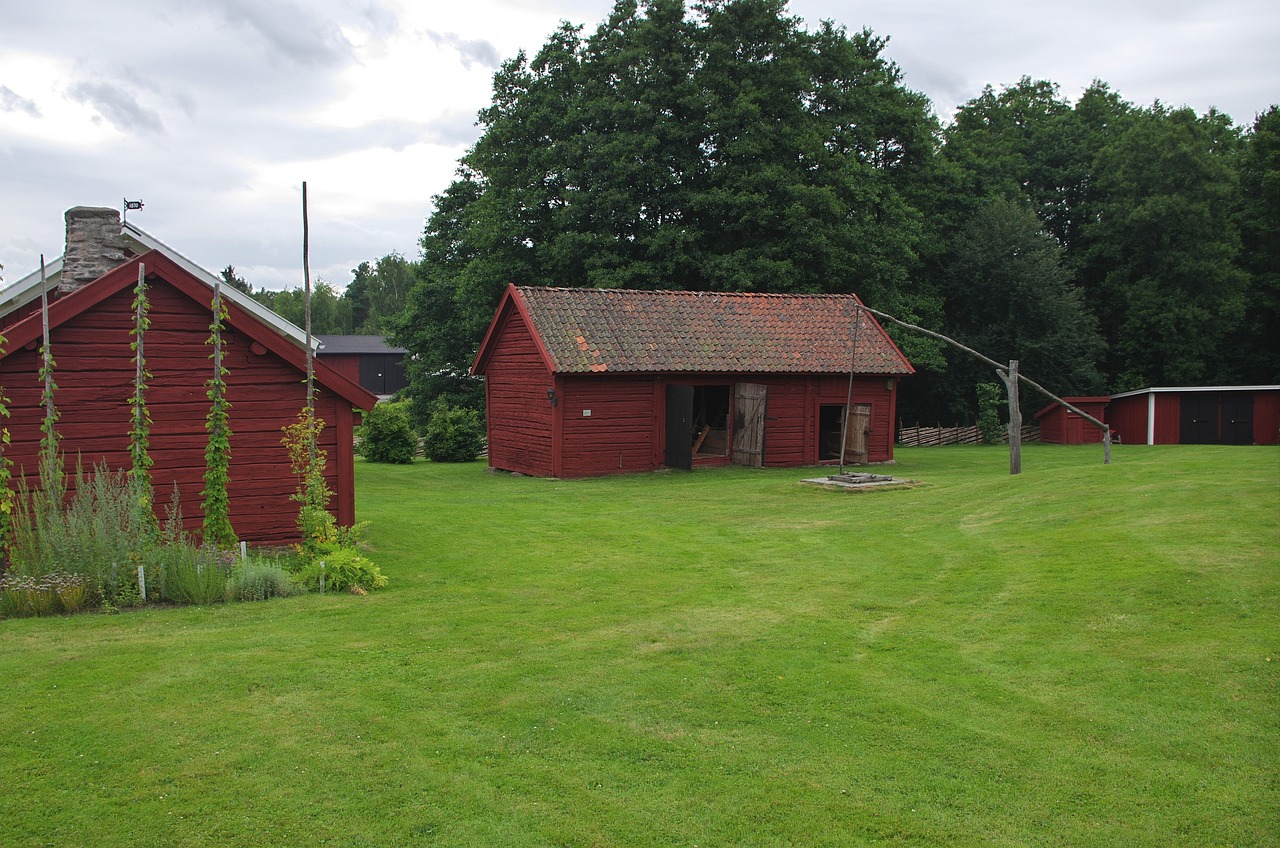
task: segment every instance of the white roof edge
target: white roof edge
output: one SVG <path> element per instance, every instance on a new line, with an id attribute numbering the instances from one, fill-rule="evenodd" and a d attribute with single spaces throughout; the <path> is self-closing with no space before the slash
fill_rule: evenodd
<path id="1" fill-rule="evenodd" d="M 282 335 L 293 339 L 305 347 L 306 337 L 305 331 L 258 302 L 248 295 L 232 287 L 223 285 L 220 287 L 224 297 L 249 312 Z M 190 274 L 204 282 L 211 290 L 222 281 L 221 279 L 153 236 L 127 222 L 122 225 L 122 231 L 150 249 L 162 252 Z M 318 344 L 313 334 L 313 348 Z"/>
<path id="2" fill-rule="evenodd" d="M 41 278 L 39 268 L 14 282 L 0 291 L 0 314 L 5 314 L 29 302 L 39 296 Z M 60 256 L 45 263 L 46 280 L 52 282 L 56 277 L 60 277 L 64 257 Z"/>
<path id="3" fill-rule="evenodd" d="M 1280 391 L 1280 385 L 1232 385 L 1230 386 L 1163 387 L 1150 387 L 1111 395 L 1112 399 L 1131 396 L 1160 393 L 1183 392 L 1236 391 Z"/>
<path id="4" fill-rule="evenodd" d="M 254 316 L 281 335 L 294 340 L 301 346 L 306 346 L 306 332 L 239 290 L 224 285 L 220 287 L 226 298 Z M 125 221 L 121 232 L 149 250 L 157 250 L 212 289 L 221 282 L 219 278 L 158 239 Z M 40 293 L 40 272 L 38 268 L 0 291 L 0 315 L 5 314 L 35 299 Z M 60 277 L 64 257 L 60 256 L 44 264 L 46 280 L 52 282 L 54 277 Z M 313 350 L 320 344 L 313 334 Z"/>

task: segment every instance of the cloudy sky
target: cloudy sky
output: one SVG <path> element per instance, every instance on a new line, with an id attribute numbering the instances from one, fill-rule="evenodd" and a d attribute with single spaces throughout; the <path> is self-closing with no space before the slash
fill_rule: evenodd
<path id="1" fill-rule="evenodd" d="M 63 251 L 63 211 L 75 205 L 120 207 L 123 198 L 144 200 L 147 208 L 130 216 L 136 224 L 212 271 L 231 263 L 255 286 L 290 287 L 301 285 L 301 182 L 308 183 L 312 273 L 344 287 L 355 265 L 395 250 L 413 258 L 432 198 L 450 183 L 457 159 L 477 136 L 473 116 L 489 102 L 493 70 L 521 49 L 534 53 L 563 19 L 593 27 L 607 16 L 613 0 L 339 0 L 0 0 L 0 275 L 9 284 Z M 1024 76 L 1055 81 L 1071 99 L 1097 77 L 1131 102 L 1220 109 L 1244 125 L 1280 98 L 1280 5 L 1273 0 L 896 0 L 791 0 L 790 11 L 812 25 L 824 18 L 891 38 L 887 52 L 903 69 L 907 84 L 929 96 L 943 120 L 989 83 L 998 87 Z"/>

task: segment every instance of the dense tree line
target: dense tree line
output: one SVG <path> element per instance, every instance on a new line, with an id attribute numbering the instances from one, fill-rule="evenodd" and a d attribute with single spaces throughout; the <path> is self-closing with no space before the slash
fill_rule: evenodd
<path id="1" fill-rule="evenodd" d="M 319 278 L 312 288 L 312 333 L 319 335 L 359 334 L 364 335 L 383 335 L 390 332 L 392 319 L 405 309 L 409 292 L 417 280 L 417 264 L 394 252 L 384 256 L 372 263 L 365 261 L 352 270 L 352 280 L 341 292 L 330 282 Z M 223 283 L 247 294 L 299 327 L 305 324 L 306 297 L 303 287 L 282 290 L 254 289 L 251 284 L 238 274 L 234 266 L 228 265 L 219 273 Z"/>
<path id="2" fill-rule="evenodd" d="M 784 292 L 856 292 L 871 306 L 941 330 L 998 359 L 1020 358 L 1024 371 L 1061 394 L 1083 394 L 1168 384 L 1280 382 L 1276 316 L 1280 309 L 1280 120 L 1275 106 L 1244 128 L 1218 112 L 1133 105 L 1099 81 L 1070 103 L 1053 83 L 1026 78 L 999 90 L 988 86 L 942 127 L 926 98 L 904 86 L 899 68 L 883 56 L 886 39 L 824 23 L 810 29 L 788 14 L 784 0 L 619 0 L 609 18 L 590 34 L 566 23 L 534 56 L 518 55 L 495 73 L 493 103 L 478 116 L 483 135 L 460 161 L 456 179 L 434 202 L 407 308 L 391 325 L 399 342 L 415 353 L 416 391 L 432 394 L 441 374 L 465 371 L 506 284 Z M 919 338 L 895 334 L 921 373 L 904 386 L 902 414 L 924 420 L 974 420 L 977 383 L 993 376 L 965 358 Z"/>

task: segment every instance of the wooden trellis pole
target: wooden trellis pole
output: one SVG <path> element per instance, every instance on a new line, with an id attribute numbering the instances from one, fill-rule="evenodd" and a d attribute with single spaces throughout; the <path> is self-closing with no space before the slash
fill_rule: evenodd
<path id="1" fill-rule="evenodd" d="M 307 189 L 306 181 L 302 182 L 303 243 L 303 257 L 305 292 L 304 296 L 306 375 L 306 404 L 308 424 L 308 456 L 311 466 L 316 462 L 316 440 L 314 422 L 315 413 L 314 406 L 314 371 L 311 311 L 312 291 L 309 269 L 309 235 Z"/>

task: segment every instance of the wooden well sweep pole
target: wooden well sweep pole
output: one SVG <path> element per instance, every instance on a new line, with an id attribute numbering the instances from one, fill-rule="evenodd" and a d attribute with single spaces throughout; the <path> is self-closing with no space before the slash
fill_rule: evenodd
<path id="1" fill-rule="evenodd" d="M 861 305 L 855 303 L 855 309 L 851 337 L 850 369 L 846 401 L 841 429 L 839 457 L 840 455 L 839 473 L 844 474 L 844 466 L 853 387 L 856 367 L 857 344 L 861 318 Z"/>
<path id="2" fill-rule="evenodd" d="M 870 313 L 905 328 L 940 340 L 961 350 L 994 367 L 1007 386 L 1008 367 L 942 334 L 901 320 L 893 316 L 870 307 L 862 306 Z M 1029 386 L 1091 423 L 1102 431 L 1104 450 L 1104 464 L 1110 464 L 1111 456 L 1111 439 L 1109 426 L 1049 391 L 1038 383 L 1018 372 L 1014 378 L 1015 382 L 1020 382 Z"/>

